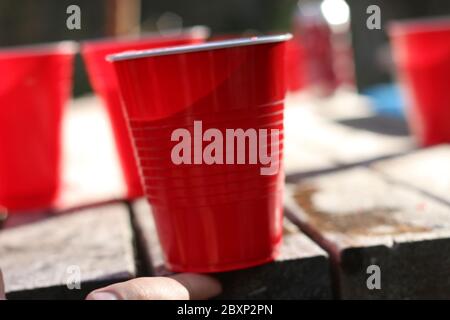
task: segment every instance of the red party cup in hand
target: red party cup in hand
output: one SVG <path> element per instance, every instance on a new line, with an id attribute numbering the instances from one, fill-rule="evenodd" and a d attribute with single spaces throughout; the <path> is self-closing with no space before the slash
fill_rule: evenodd
<path id="1" fill-rule="evenodd" d="M 124 51 L 149 49 L 161 47 L 165 47 L 188 44 L 203 43 L 209 32 L 206 27 L 195 27 L 179 32 L 173 32 L 160 35 L 153 34 L 140 37 L 133 37 L 113 39 L 106 39 L 87 41 L 82 44 L 82 53 L 87 69 L 90 81 L 95 91 L 102 99 L 107 110 L 112 127 L 122 169 L 128 192 L 128 198 L 136 198 L 144 194 L 141 184 L 140 177 L 129 135 L 129 131 L 124 118 L 119 94 L 118 92 L 116 76 L 112 65 L 105 60 L 107 55 Z"/>
<path id="2" fill-rule="evenodd" d="M 285 44 L 291 35 L 275 35 L 213 42 L 201 44 L 114 55 L 109 58 L 114 64 L 125 109 L 143 178 L 147 198 L 151 205 L 167 266 L 173 271 L 186 272 L 218 272 L 248 267 L 271 261 L 276 256 L 282 237 L 282 195 L 284 180 L 282 166 L 283 152 L 283 120 L 285 91 Z"/>
<path id="3" fill-rule="evenodd" d="M 56 44 L 0 49 L 0 132 L 0 205 L 12 212 L 50 208 L 59 188 L 61 179 L 61 128 L 64 106 L 70 97 L 73 71 L 73 57 L 76 51 L 76 46 L 71 42 L 62 42 Z"/>
<path id="4" fill-rule="evenodd" d="M 407 113 L 410 126 L 418 141 L 423 146 L 428 146 L 436 144 L 450 142 L 450 17 L 445 18 L 400 22 L 396 22 L 391 25 L 389 31 L 395 61 L 400 81 L 405 95 L 407 106 Z"/>

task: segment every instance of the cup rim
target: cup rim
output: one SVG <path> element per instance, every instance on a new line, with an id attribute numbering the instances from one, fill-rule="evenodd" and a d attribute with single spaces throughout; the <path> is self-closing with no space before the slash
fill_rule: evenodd
<path id="1" fill-rule="evenodd" d="M 291 39 L 292 35 L 289 33 L 284 34 L 261 36 L 214 41 L 198 44 L 186 45 L 163 48 L 158 48 L 146 50 L 141 50 L 127 51 L 106 56 L 107 61 L 114 62 L 118 61 L 131 60 L 149 57 L 161 56 L 197 52 L 235 47 L 272 43 L 283 42 Z"/>
<path id="2" fill-rule="evenodd" d="M 77 54 L 79 47 L 78 42 L 69 40 L 64 41 L 55 42 L 47 43 L 42 43 L 26 45 L 10 46 L 4 47 L 0 47 L 0 57 L 2 54 L 33 55 L 58 54 Z"/>
<path id="3" fill-rule="evenodd" d="M 79 46 L 77 42 L 69 40 L 65 41 L 46 43 L 41 43 L 26 45 L 6 47 L 0 48 L 0 59 L 6 59 L 26 57 L 36 57 L 50 55 L 74 55 L 78 53 Z"/>
<path id="4" fill-rule="evenodd" d="M 390 36 L 395 36 L 408 34 L 423 33 L 441 31 L 446 30 L 450 30 L 450 15 L 444 15 L 446 16 L 423 17 L 422 18 L 408 19 L 397 20 L 389 23 L 388 28 Z"/>
<path id="5" fill-rule="evenodd" d="M 191 36 L 197 38 L 208 38 L 211 33 L 209 27 L 201 25 L 194 26 L 180 29 L 171 29 L 163 31 L 157 32 L 149 32 L 133 34 L 130 34 L 122 36 L 104 37 L 98 38 L 88 39 L 81 41 L 81 47 L 83 51 L 89 50 L 95 51 L 99 49 L 92 46 L 98 46 L 107 45 L 113 41 L 118 44 L 125 43 L 128 41 L 147 40 L 158 39 L 168 37 L 166 38 L 179 37 L 187 37 Z"/>

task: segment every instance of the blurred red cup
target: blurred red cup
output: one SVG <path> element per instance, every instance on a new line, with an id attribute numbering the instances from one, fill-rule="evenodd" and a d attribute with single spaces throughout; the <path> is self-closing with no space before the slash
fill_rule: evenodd
<path id="1" fill-rule="evenodd" d="M 59 189 L 61 178 L 61 128 L 64 106 L 70 97 L 73 71 L 73 57 L 76 51 L 76 46 L 71 42 L 63 42 L 55 44 L 0 49 L 0 105 L 0 148 L 1 152 L 0 163 L 0 205 L 7 208 L 12 213 L 22 211 L 49 208 Z"/>
<path id="2" fill-rule="evenodd" d="M 134 37 L 94 40 L 83 42 L 81 49 L 82 55 L 86 65 L 90 81 L 95 91 L 103 101 L 109 116 L 122 169 L 123 174 L 127 187 L 128 198 L 135 198 L 144 195 L 132 144 L 130 140 L 128 127 L 124 118 L 115 74 L 112 65 L 105 60 L 107 55 L 130 50 L 139 50 L 190 44 L 194 44 L 204 42 L 209 33 L 207 28 L 198 26 L 183 30 L 179 32 L 173 32 L 162 34 L 152 34 Z"/>
<path id="3" fill-rule="evenodd" d="M 295 92 L 304 89 L 306 86 L 304 64 L 304 50 L 301 45 L 300 42 L 296 37 L 287 42 L 286 47 L 286 68 L 287 84 L 289 92 Z"/>
<path id="4" fill-rule="evenodd" d="M 400 82 L 405 95 L 407 106 L 407 113 L 409 124 L 419 143 L 424 146 L 450 142 L 450 17 L 444 18 L 391 23 L 389 31 L 394 58 Z"/>
<path id="5" fill-rule="evenodd" d="M 113 63 L 118 77 L 119 85 L 145 185 L 146 195 L 152 207 L 158 233 L 168 267 L 173 271 L 186 272 L 218 272 L 248 267 L 271 261 L 276 256 L 282 237 L 282 195 L 284 180 L 282 166 L 284 100 L 286 91 L 285 76 L 285 44 L 291 35 L 277 35 L 212 42 L 202 44 L 114 55 L 109 58 Z M 232 162 L 206 164 L 204 155 L 196 153 L 194 145 L 192 161 L 201 161 L 194 164 L 175 164 L 172 152 L 178 143 L 172 139 L 175 130 L 182 130 L 193 138 L 192 143 L 206 149 L 207 141 L 199 142 L 199 123 L 203 134 L 210 129 L 225 136 L 228 129 L 233 130 L 239 129 L 260 134 L 261 130 L 277 135 L 278 139 L 258 140 L 258 150 L 252 148 L 252 138 L 244 139 L 244 148 L 227 149 L 230 144 L 223 137 L 222 149 L 216 149 L 215 155 L 224 159 L 230 155 Z M 263 164 L 250 162 L 251 154 L 265 147 L 278 169 L 267 175 L 262 174 Z M 240 151 L 247 161 L 241 164 L 236 164 Z"/>

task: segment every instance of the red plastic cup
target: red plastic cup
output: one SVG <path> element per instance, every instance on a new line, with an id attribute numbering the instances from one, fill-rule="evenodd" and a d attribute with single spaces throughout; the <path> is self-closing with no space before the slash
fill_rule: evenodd
<path id="1" fill-rule="evenodd" d="M 181 272 L 218 272 L 249 267 L 271 261 L 276 255 L 282 239 L 282 194 L 284 179 L 282 167 L 284 98 L 286 90 L 285 79 L 285 44 L 291 35 L 278 35 L 221 41 L 157 50 L 120 54 L 111 56 L 119 81 L 119 85 L 144 181 L 146 196 L 152 207 L 158 233 L 168 268 Z M 179 142 L 175 139 L 178 129 L 192 137 L 191 164 L 178 162 L 172 156 Z M 271 157 L 275 170 L 269 174 L 261 174 L 264 166 L 260 159 L 251 163 L 252 155 L 264 151 Z M 226 137 L 227 130 L 240 129 L 250 134 L 244 145 L 235 140 L 234 147 Z M 217 142 L 214 154 L 217 158 L 215 163 L 206 162 L 207 139 L 219 141 L 222 134 L 223 144 Z M 261 139 L 264 130 L 275 138 Z M 215 132 L 218 136 L 204 136 L 206 132 Z M 237 158 L 244 155 L 240 165 Z"/>
<path id="2" fill-rule="evenodd" d="M 10 212 L 49 208 L 59 189 L 61 178 L 61 126 L 64 106 L 70 97 L 73 67 L 73 57 L 76 51 L 73 42 L 63 42 L 58 44 L 11 48 L 0 50 L 0 128 L 0 206 L 6 207 Z"/>
<path id="3" fill-rule="evenodd" d="M 82 44 L 82 53 L 87 69 L 90 81 L 96 93 L 100 96 L 103 101 L 108 113 L 112 127 L 122 169 L 127 188 L 128 198 L 134 198 L 142 196 L 144 194 L 137 165 L 126 122 L 124 118 L 120 98 L 118 91 L 116 77 L 112 65 L 105 60 L 105 57 L 110 54 L 131 50 L 139 50 L 199 43 L 203 42 L 208 35 L 208 30 L 204 27 L 194 27 L 185 31 L 158 35 L 153 34 L 141 37 L 87 41 Z"/>
<path id="4" fill-rule="evenodd" d="M 407 103 L 407 113 L 409 124 L 419 143 L 424 146 L 450 142 L 450 17 L 445 18 L 392 23 L 389 30 L 394 57 L 400 81 Z"/>

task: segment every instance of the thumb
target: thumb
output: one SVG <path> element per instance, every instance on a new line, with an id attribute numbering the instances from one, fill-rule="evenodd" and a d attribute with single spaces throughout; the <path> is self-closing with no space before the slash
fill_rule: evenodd
<path id="1" fill-rule="evenodd" d="M 146 277 L 133 279 L 128 281 L 111 285 L 91 292 L 86 298 L 88 300 L 177 300 L 200 299 L 207 299 L 218 295 L 221 291 L 221 285 L 217 280 L 209 276 L 197 274 L 177 274 L 170 277 Z"/>

